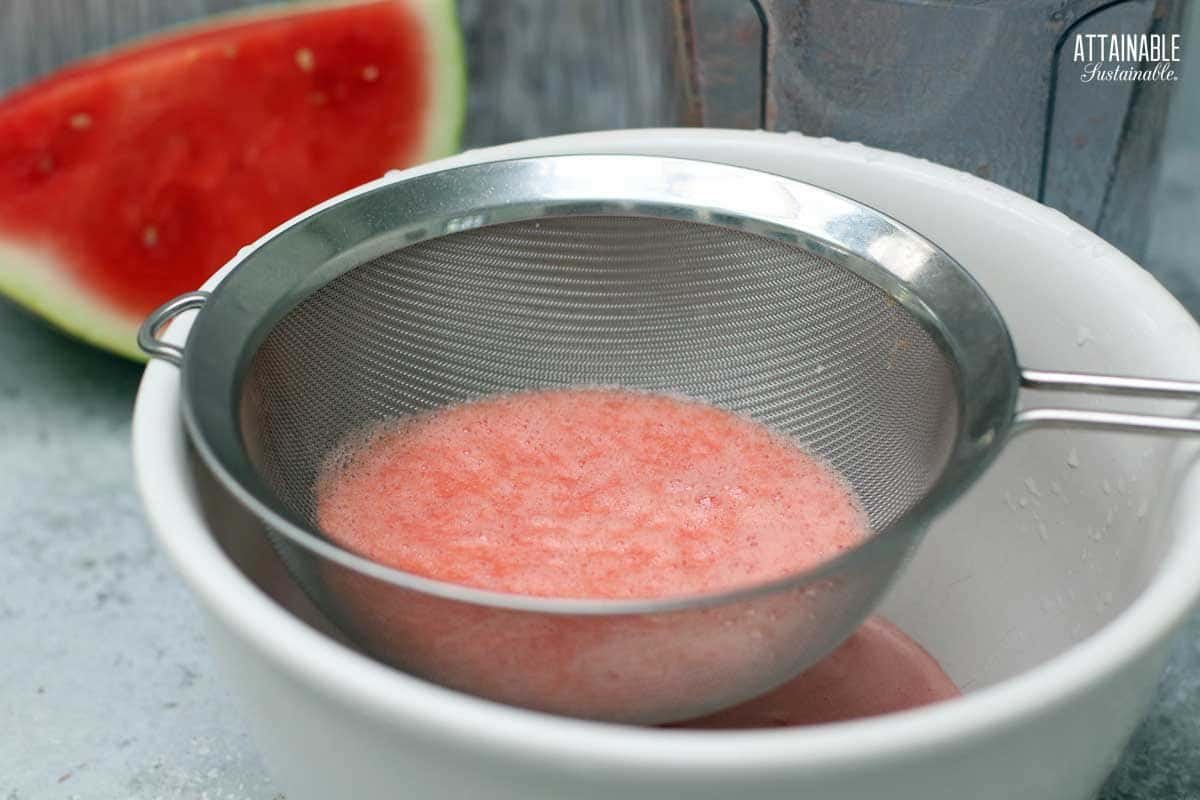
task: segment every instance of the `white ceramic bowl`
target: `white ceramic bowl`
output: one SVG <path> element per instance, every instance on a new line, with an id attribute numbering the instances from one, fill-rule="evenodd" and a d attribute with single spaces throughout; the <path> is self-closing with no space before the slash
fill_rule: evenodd
<path id="1" fill-rule="evenodd" d="M 302 619 L 304 602 L 270 576 L 277 565 L 252 537 L 237 536 L 236 511 L 190 460 L 179 416 L 178 373 L 157 361 L 147 368 L 134 413 L 134 451 L 139 487 L 159 540 L 208 613 L 210 640 L 237 691 L 264 757 L 289 798 L 494 798 L 498 800 L 633 798 L 944 798 L 1068 800 L 1093 796 L 1152 696 L 1169 637 L 1200 595 L 1200 471 L 1192 468 L 1196 448 L 1163 438 L 1080 432 L 1033 432 L 1014 440 L 979 484 L 935 526 L 883 610 L 935 654 L 967 693 L 961 700 L 875 719 L 806 728 L 740 732 L 662 731 L 583 722 L 514 709 L 442 689 L 368 660 Z M 1147 273 L 1062 215 L 980 179 L 918 160 L 854 145 L 793 135 L 699 130 L 612 132 L 553 138 L 463 154 L 438 165 L 560 152 L 627 152 L 706 158 L 775 172 L 831 188 L 887 212 L 939 243 L 976 275 L 1006 316 L 1024 367 L 1200 378 L 1200 332 L 1189 316 Z M 190 319 L 172 325 L 167 338 L 183 342 Z M 1180 412 L 1180 404 L 1142 403 L 1140 409 Z M 301 613 L 295 615 L 270 598 L 268 590 Z"/>

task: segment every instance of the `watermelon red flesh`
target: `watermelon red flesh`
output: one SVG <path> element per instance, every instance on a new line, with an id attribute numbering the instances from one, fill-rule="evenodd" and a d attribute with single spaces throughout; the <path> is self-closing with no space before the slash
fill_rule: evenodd
<path id="1" fill-rule="evenodd" d="M 453 152 L 461 122 L 464 96 L 461 44 L 449 1 L 379 0 L 280 8 L 213 22 L 80 63 L 0 101 L 0 288 L 78 335 L 119 352 L 134 355 L 133 335 L 141 319 L 159 303 L 198 286 L 241 247 L 306 208 L 387 171 Z"/>

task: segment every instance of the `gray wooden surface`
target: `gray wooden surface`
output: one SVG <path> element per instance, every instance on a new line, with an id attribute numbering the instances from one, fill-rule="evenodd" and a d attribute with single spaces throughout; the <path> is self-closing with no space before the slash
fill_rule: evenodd
<path id="1" fill-rule="evenodd" d="M 279 797 L 253 750 L 237 708 L 214 674 L 194 603 L 154 547 L 132 486 L 128 419 L 140 368 L 65 338 L 11 304 L 0 301 L 0 800 L 55 798 L 210 798 L 214 800 L 275 800 Z M 461 13 L 469 48 L 471 94 L 466 143 L 473 146 L 567 131 L 666 124 L 679 118 L 670 57 L 662 50 L 669 37 L 666 0 L 461 0 Z M 0 92 L 46 72 L 64 61 L 156 27 L 245 3 L 238 0 L 0 0 Z M 1198 800 L 1200 788 L 1200 617 L 1180 635 L 1155 706 L 1101 795 L 1104 800 Z M 1199 312 L 1200 194 L 1200 36 L 1194 31 L 1184 52 L 1191 55 L 1165 147 L 1164 181 L 1153 198 L 1155 222 L 1146 263 L 1195 313 Z"/>
<path id="2" fill-rule="evenodd" d="M 464 145 L 474 147 L 557 133 L 670 124 L 678 118 L 673 59 L 668 47 L 672 41 L 668 0 L 460 0 L 460 16 L 467 45 L 470 93 Z M 0 0 L 0 93 L 48 72 L 62 63 L 157 28 L 240 7 L 260 4 L 260 0 Z"/>

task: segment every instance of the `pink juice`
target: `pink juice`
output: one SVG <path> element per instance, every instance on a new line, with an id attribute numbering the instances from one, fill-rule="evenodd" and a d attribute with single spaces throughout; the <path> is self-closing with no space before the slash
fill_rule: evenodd
<path id="1" fill-rule="evenodd" d="M 962 693 L 937 661 L 915 641 L 883 618 L 873 617 L 866 622 L 831 654 L 782 687 L 743 703 L 672 727 L 718 729 L 781 727 L 817 724 L 865 718 L 911 709 L 957 697 Z"/>
<path id="2" fill-rule="evenodd" d="M 611 389 L 571 389 L 498 396 L 380 425 L 348 440 L 329 458 L 316 484 L 318 523 L 331 540 L 380 563 L 437 580 L 512 594 L 559 598 L 647 599 L 711 593 L 753 585 L 805 570 L 852 547 L 868 536 L 866 517 L 838 473 L 788 440 L 753 421 L 703 403 L 666 396 Z M 346 628 L 361 645 L 382 659 L 438 683 L 511 704 L 564 714 L 628 722 L 660 722 L 694 716 L 741 701 L 795 674 L 797 649 L 822 636 L 843 585 L 840 578 L 714 606 L 648 614 L 585 615 L 536 613 L 459 602 L 378 581 L 328 562 L 322 577 Z"/>

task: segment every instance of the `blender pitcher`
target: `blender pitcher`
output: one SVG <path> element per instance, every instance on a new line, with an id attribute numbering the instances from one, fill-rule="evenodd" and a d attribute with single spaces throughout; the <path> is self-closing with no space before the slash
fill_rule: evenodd
<path id="1" fill-rule="evenodd" d="M 1056 208 L 1135 258 L 1142 256 L 1147 235 L 1147 198 L 1157 176 L 1158 153 L 1174 81 L 1168 79 L 1114 80 L 1087 79 L 1094 58 L 1077 58 L 1076 36 L 1142 34 L 1179 35 L 1185 4 L 1176 0 L 1034 0 L 1030 2 L 871 0 L 753 0 L 735 5 L 723 0 L 674 0 L 675 42 L 686 119 L 692 124 L 719 127 L 757 127 L 860 142 L 933 160 L 991 180 Z M 1154 63 L 1109 62 L 1100 66 L 1154 67 Z"/>

